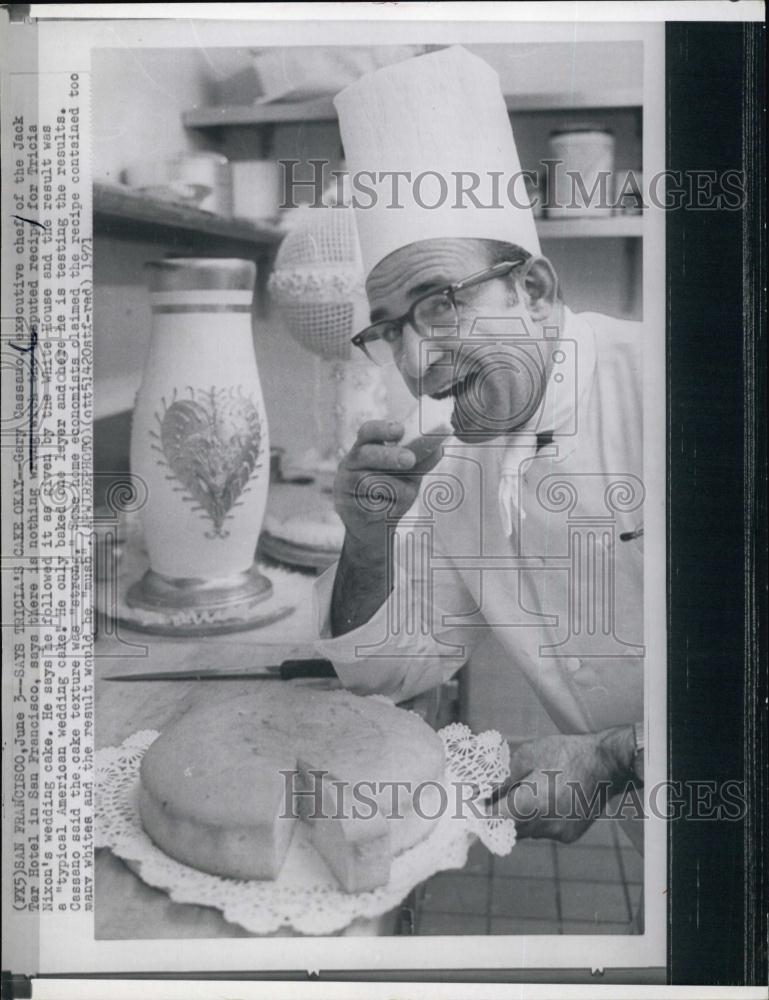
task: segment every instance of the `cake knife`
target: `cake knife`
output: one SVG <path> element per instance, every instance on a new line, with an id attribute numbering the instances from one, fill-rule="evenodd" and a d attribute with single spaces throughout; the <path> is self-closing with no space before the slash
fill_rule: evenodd
<path id="1" fill-rule="evenodd" d="M 246 680 L 250 679 L 269 680 L 287 680 L 299 678 L 333 678 L 337 676 L 330 661 L 322 658 L 286 659 L 279 664 L 260 668 L 256 670 L 213 669 L 157 671 L 107 676 L 103 680 L 132 682 L 145 681 L 188 680 Z"/>

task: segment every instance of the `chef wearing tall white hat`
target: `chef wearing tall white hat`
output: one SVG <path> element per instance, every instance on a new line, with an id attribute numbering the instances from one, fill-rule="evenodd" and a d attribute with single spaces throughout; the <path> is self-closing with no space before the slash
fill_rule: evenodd
<path id="1" fill-rule="evenodd" d="M 494 69 L 462 47 L 452 47 L 380 69 L 343 90 L 335 99 L 354 199 L 372 323 L 353 340 L 376 363 L 393 363 L 415 397 L 453 402 L 449 433 L 412 442 L 399 422 L 364 423 L 355 445 L 340 465 L 335 487 L 336 505 L 347 531 L 341 561 L 317 582 L 322 650 L 351 690 L 407 699 L 451 677 L 492 630 L 512 671 L 522 671 L 561 733 L 523 746 L 512 755 L 511 783 L 523 781 L 505 800 L 518 819 L 519 834 L 574 840 L 596 814 L 577 816 L 566 807 L 566 781 L 578 782 L 587 801 L 595 794 L 601 802 L 625 782 L 642 780 L 643 659 L 641 325 L 594 314 L 573 314 L 562 300 L 554 267 L 542 256 L 506 107 Z M 545 770 L 559 771 L 557 807 L 548 799 Z"/>

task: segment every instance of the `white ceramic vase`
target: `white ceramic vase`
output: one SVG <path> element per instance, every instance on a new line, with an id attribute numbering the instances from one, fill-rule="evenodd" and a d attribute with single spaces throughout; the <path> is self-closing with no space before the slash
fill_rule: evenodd
<path id="1" fill-rule="evenodd" d="M 177 258 L 147 264 L 153 323 L 151 344 L 134 413 L 131 443 L 131 471 L 146 483 L 147 503 L 141 514 L 151 570 L 129 591 L 129 604 L 149 608 L 220 607 L 261 600 L 270 593 L 270 583 L 255 571 L 254 556 L 265 509 L 269 480 L 269 434 L 252 339 L 251 309 L 256 268 L 250 260 Z"/>

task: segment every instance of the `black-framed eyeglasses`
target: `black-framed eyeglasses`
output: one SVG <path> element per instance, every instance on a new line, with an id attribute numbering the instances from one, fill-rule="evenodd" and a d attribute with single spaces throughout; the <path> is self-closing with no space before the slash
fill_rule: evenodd
<path id="1" fill-rule="evenodd" d="M 352 338 L 351 343 L 363 351 L 371 361 L 380 366 L 391 363 L 402 342 L 403 329 L 407 324 L 422 338 L 444 338 L 458 335 L 463 303 L 458 303 L 456 297 L 458 293 L 495 279 L 504 277 L 524 263 L 524 259 L 499 263 L 443 288 L 431 291 L 416 299 L 405 314 L 395 319 L 381 320 L 365 328 Z"/>

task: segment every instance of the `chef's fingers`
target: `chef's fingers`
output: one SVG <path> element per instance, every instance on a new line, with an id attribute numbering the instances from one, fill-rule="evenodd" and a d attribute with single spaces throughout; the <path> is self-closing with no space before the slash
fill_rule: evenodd
<path id="1" fill-rule="evenodd" d="M 508 779 L 508 784 L 514 784 L 527 775 L 533 770 L 537 763 L 536 756 L 536 746 L 535 741 L 527 741 L 513 748 L 511 745 L 510 768 L 510 773 Z"/>
<path id="2" fill-rule="evenodd" d="M 537 772 L 533 771 L 517 784 L 508 784 L 496 803 L 494 813 L 503 818 L 512 818 L 516 823 L 516 830 L 522 829 L 536 820 L 540 811 L 540 793 Z"/>
<path id="3" fill-rule="evenodd" d="M 400 440 L 404 433 L 404 427 L 400 422 L 391 420 L 371 420 L 365 422 L 360 426 L 354 448 L 355 450 L 363 444 Z"/>
<path id="4" fill-rule="evenodd" d="M 572 843 L 581 837 L 594 820 L 574 814 L 569 802 L 560 797 L 553 798 L 549 789 L 548 775 L 541 771 L 534 771 L 515 789 L 512 798 L 506 801 L 511 816 L 516 825 L 516 839 L 532 838 L 536 839 L 547 838 L 567 844 Z"/>
<path id="5" fill-rule="evenodd" d="M 425 435 L 409 441 L 405 446 L 410 451 L 415 455 L 417 464 L 424 462 L 428 459 L 439 458 L 441 446 L 445 439 L 438 436 L 430 435 Z"/>
<path id="6" fill-rule="evenodd" d="M 508 776 L 501 784 L 497 786 L 489 797 L 491 803 L 500 801 L 510 794 L 517 783 L 531 773 L 535 767 L 535 750 L 533 741 L 528 741 L 517 746 L 510 744 L 510 772 Z"/>
<path id="7" fill-rule="evenodd" d="M 525 831 L 527 827 L 536 821 L 545 805 L 542 798 L 544 778 L 539 772 L 532 772 L 529 777 L 525 779 L 513 789 L 512 794 L 506 798 L 506 802 L 518 830 Z"/>
<path id="8" fill-rule="evenodd" d="M 416 457 L 410 449 L 381 444 L 367 443 L 358 446 L 349 454 L 346 462 L 348 469 L 358 470 L 387 471 L 402 471 L 412 468 L 416 462 Z"/>

